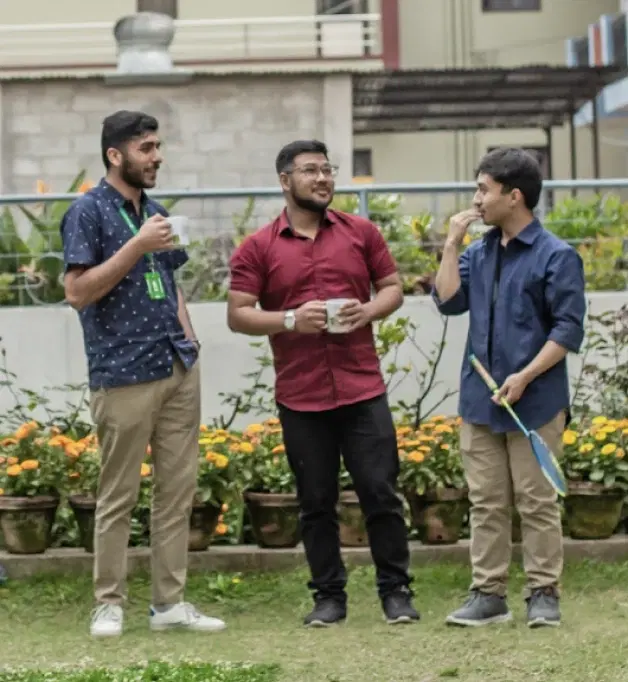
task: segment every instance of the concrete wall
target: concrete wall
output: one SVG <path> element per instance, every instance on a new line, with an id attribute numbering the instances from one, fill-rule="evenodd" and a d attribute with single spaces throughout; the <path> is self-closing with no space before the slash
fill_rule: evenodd
<path id="1" fill-rule="evenodd" d="M 8 369 L 17 374 L 19 387 L 40 391 L 45 387 L 86 381 L 86 373 L 82 337 L 77 315 L 70 308 L 0 308 L 1 345 L 6 349 Z M 248 386 L 242 375 L 256 368 L 255 357 L 260 351 L 249 346 L 249 338 L 229 332 L 225 320 L 225 306 L 221 303 L 192 304 L 190 311 L 195 329 L 202 343 L 203 417 L 207 420 L 229 411 L 221 405 L 220 392 L 239 392 Z M 459 371 L 467 329 L 467 317 L 450 318 L 445 350 L 437 377 L 437 383 L 427 402 L 428 406 L 439 400 L 447 390 L 457 390 Z M 440 337 L 441 329 L 440 319 L 430 299 L 425 297 L 408 297 L 399 315 L 409 317 L 419 328 L 415 342 L 428 354 Z M 628 301 L 628 293 L 596 293 L 589 296 L 591 311 L 617 310 Z M 425 367 L 425 360 L 409 342 L 402 347 L 397 362 L 401 365 L 410 363 L 419 371 Z M 417 383 L 409 376 L 392 394 L 392 401 L 402 398 L 409 402 L 417 395 Z M 4 412 L 14 404 L 7 388 L 0 388 L 0 412 Z M 453 396 L 438 409 L 442 413 L 456 413 L 457 398 Z M 68 397 L 63 394 L 49 393 L 53 406 L 62 407 Z M 579 369 L 579 358 L 571 357 L 570 370 L 575 376 Z M 257 418 L 252 415 L 238 420 L 237 426 Z M 272 384 L 272 370 L 265 376 Z"/>
<path id="2" fill-rule="evenodd" d="M 102 79 L 72 80 L 68 79 L 5 82 L 0 85 L 1 150 L 0 167 L 0 192 L 9 194 L 35 192 L 37 180 L 43 180 L 55 191 L 65 191 L 80 169 L 87 169 L 89 178 L 97 182 L 103 171 L 100 150 L 101 125 L 105 116 L 120 108 L 139 109 L 155 115 L 160 122 L 165 160 L 159 179 L 160 187 L 180 189 L 276 186 L 274 159 L 281 146 L 293 139 L 315 137 L 324 138 L 343 169 L 339 182 L 349 182 L 352 155 L 351 86 L 350 76 L 313 74 L 309 76 L 200 76 L 186 86 L 130 87 L 105 85 Z M 192 217 L 200 217 L 204 230 L 218 230 L 243 203 L 188 202 L 181 207 Z"/>

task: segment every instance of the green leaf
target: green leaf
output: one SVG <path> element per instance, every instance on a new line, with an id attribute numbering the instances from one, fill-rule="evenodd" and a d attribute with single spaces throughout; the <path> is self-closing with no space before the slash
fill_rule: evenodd
<path id="1" fill-rule="evenodd" d="M 604 471 L 600 469 L 594 469 L 589 475 L 589 477 L 590 481 L 595 482 L 601 482 L 604 478 Z"/>

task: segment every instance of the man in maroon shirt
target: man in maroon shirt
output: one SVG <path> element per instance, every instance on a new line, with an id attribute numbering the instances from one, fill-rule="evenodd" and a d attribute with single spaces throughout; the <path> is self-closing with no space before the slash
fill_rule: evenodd
<path id="1" fill-rule="evenodd" d="M 330 165 L 325 144 L 314 140 L 291 142 L 278 153 L 276 168 L 287 205 L 278 218 L 249 236 L 234 253 L 231 262 L 231 282 L 228 303 L 228 324 L 232 331 L 255 336 L 269 335 L 273 353 L 276 376 L 275 392 L 288 460 L 295 476 L 301 512 L 302 536 L 311 573 L 310 589 L 314 590 L 314 609 L 305 619 L 305 625 L 323 627 L 346 619 L 346 571 L 341 557 L 336 509 L 339 492 L 338 481 L 341 452 L 365 516 L 373 559 L 377 570 L 377 586 L 385 616 L 389 623 L 411 622 L 420 619 L 412 604 L 408 571 L 409 553 L 402 504 L 395 491 L 399 465 L 395 430 L 375 348 L 371 323 L 389 315 L 401 306 L 404 298 L 396 266 L 377 227 L 365 218 L 327 209 L 333 198 L 336 167 Z M 347 332 L 329 333 L 326 300 L 348 298 L 338 315 Z M 371 301 L 371 287 L 377 293 Z"/>

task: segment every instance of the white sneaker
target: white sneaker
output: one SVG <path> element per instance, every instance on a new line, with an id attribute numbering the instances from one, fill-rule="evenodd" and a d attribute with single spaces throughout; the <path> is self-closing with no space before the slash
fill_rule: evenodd
<path id="1" fill-rule="evenodd" d="M 185 602 L 181 602 L 162 612 L 156 610 L 151 605 L 150 614 L 150 626 L 152 630 L 164 630 L 174 628 L 182 628 L 197 632 L 217 632 L 225 629 L 226 625 L 222 620 L 201 614 L 192 604 Z"/>
<path id="2" fill-rule="evenodd" d="M 122 635 L 123 614 L 122 606 L 110 604 L 101 604 L 95 610 L 92 617 L 90 632 L 93 637 L 111 637 Z"/>

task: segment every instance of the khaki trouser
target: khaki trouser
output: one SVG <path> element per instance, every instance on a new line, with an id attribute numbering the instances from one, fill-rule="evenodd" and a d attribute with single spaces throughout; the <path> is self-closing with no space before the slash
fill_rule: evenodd
<path id="1" fill-rule="evenodd" d="M 96 391 L 91 395 L 91 410 L 100 443 L 102 460 L 95 521 L 95 549 L 94 576 L 95 596 L 98 603 L 122 604 L 126 597 L 127 554 L 131 515 L 138 498 L 141 466 L 150 442 L 154 481 L 151 520 L 152 603 L 159 606 L 174 604 L 182 600 L 187 571 L 189 520 L 197 483 L 198 441 L 200 422 L 200 371 L 198 361 L 188 372 L 178 360 L 171 377 L 153 382 Z"/>
<path id="2" fill-rule="evenodd" d="M 520 432 L 494 433 L 486 427 L 463 423 L 460 435 L 461 448 L 471 504 L 470 521 L 471 531 L 470 554 L 472 566 L 472 588 L 502 596 L 506 594 L 508 571 L 511 558 L 511 523 L 513 502 L 521 518 L 523 564 L 527 579 L 526 596 L 534 589 L 549 586 L 558 590 L 563 566 L 563 554 L 561 516 L 557 495 L 542 473 L 527 439 Z M 566 415 L 562 411 L 550 422 L 537 430 L 553 452 L 560 457 Z"/>

